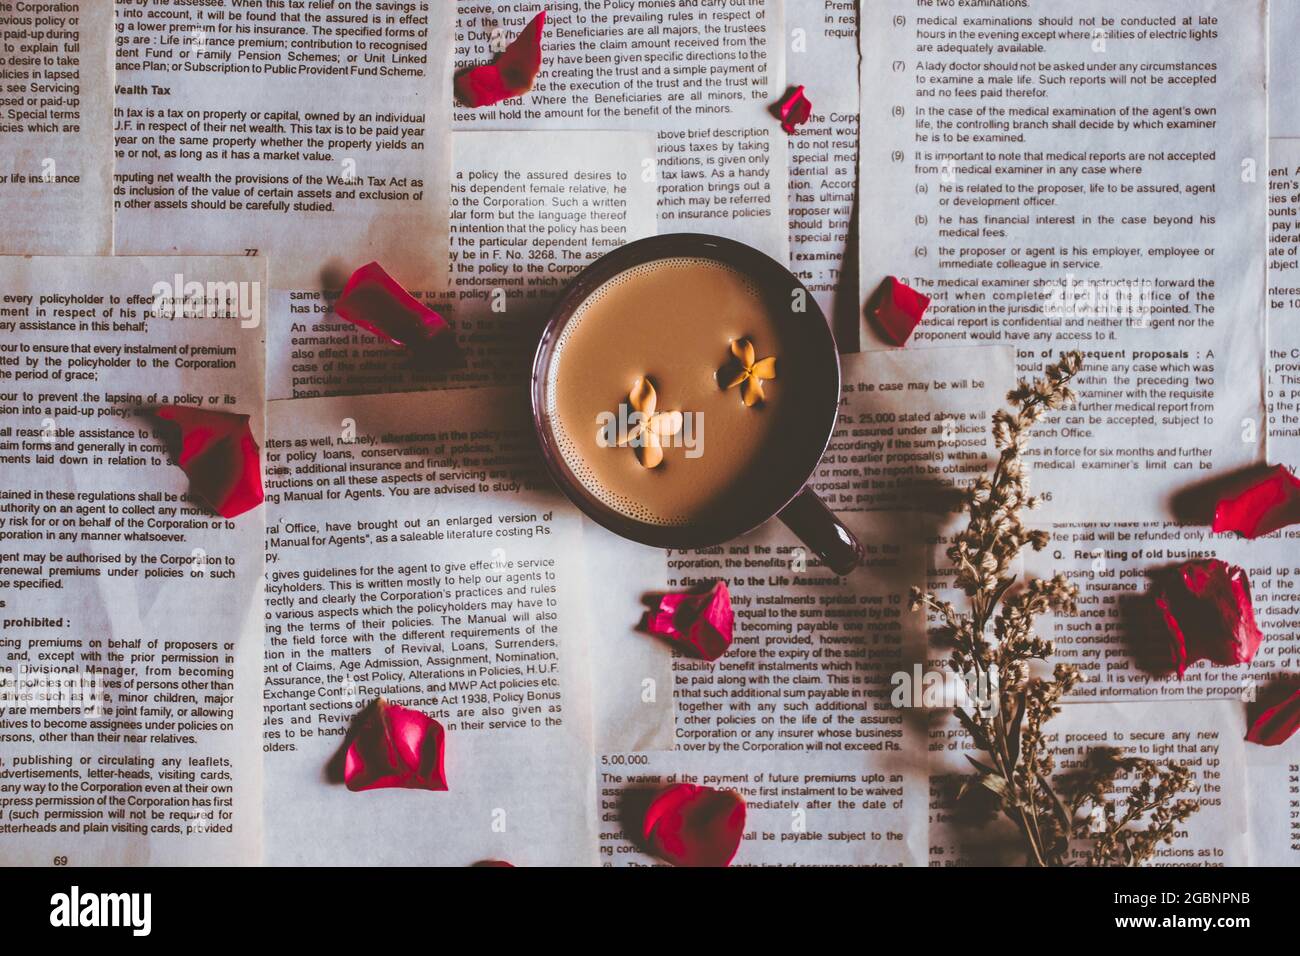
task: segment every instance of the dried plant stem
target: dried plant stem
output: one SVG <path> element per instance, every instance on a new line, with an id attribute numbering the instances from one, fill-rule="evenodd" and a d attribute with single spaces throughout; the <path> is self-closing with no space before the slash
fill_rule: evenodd
<path id="1" fill-rule="evenodd" d="M 1074 791 L 1065 797 L 1053 783 L 1054 759 L 1044 742 L 1043 725 L 1061 711 L 1058 702 L 1084 678 L 1073 666 L 1057 663 L 1050 678 L 1031 676 L 1031 662 L 1046 663 L 1054 651 L 1053 643 L 1036 636 L 1034 622 L 1043 612 L 1074 614 L 1078 589 L 1059 574 L 1050 580 L 1032 579 L 1017 589 L 1016 561 L 1026 545 L 1040 551 L 1049 541 L 1046 531 L 1025 529 L 1021 515 L 1038 503 L 1029 493 L 1024 453 L 1032 426 L 1046 413 L 1076 401 L 1070 383 L 1082 366 L 1082 355 L 1073 351 L 1046 368 L 1044 377 L 1033 383 L 1023 382 L 1007 396 L 1014 411 L 1000 410 L 993 415 L 993 438 L 1000 455 L 991 476 L 975 480 L 966 498 L 967 525 L 947 552 L 957 570 L 956 585 L 969 597 L 969 611 L 963 613 L 931 592 L 913 588 L 912 607 L 923 607 L 940 618 L 940 635 L 953 650 L 949 665 L 976 691 L 974 705 L 954 712 L 988 762 L 968 758 L 978 771 L 962 790 L 978 784 L 996 795 L 1004 814 L 1024 836 L 1028 861 L 1037 866 L 1065 865 L 1073 837 L 1093 841 L 1092 864 L 1134 865 L 1152 857 L 1159 842 L 1171 842 L 1175 827 L 1197 809 L 1193 802 L 1173 798 L 1190 783 L 1190 774 L 1184 767 L 1128 757 L 1111 750 L 1096 751 Z M 1120 777 L 1137 780 L 1123 802 L 1113 796 Z M 1075 819 L 1086 808 L 1092 809 L 1093 826 Z"/>

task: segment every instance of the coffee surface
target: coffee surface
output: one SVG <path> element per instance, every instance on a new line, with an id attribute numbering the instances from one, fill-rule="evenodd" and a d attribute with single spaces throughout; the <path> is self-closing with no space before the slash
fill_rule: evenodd
<path id="1" fill-rule="evenodd" d="M 652 525 L 684 525 L 707 519 L 713 512 L 741 508 L 739 496 L 759 496 L 787 463 L 781 460 L 805 422 L 812 364 L 798 334 L 799 320 L 811 317 L 774 312 L 790 303 L 769 301 L 742 272 L 708 258 L 661 259 L 626 270 L 597 288 L 576 310 L 558 339 L 547 391 L 552 427 L 566 464 L 593 496 L 627 517 Z M 639 377 L 651 380 L 657 393 L 657 412 L 681 411 L 685 419 L 682 433 L 664 441 L 664 457 L 659 467 L 645 468 L 632 447 L 608 447 L 602 443 L 603 414 L 630 413 L 629 391 Z M 741 387 L 721 388 L 719 369 L 734 369 L 730 343 L 742 337 L 752 341 L 756 360 L 776 356 L 776 378 L 762 383 L 766 400 L 750 408 L 743 404 Z"/>

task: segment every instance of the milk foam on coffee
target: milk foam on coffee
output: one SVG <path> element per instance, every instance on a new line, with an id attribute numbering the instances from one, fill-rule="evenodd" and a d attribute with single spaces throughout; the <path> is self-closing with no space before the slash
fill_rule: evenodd
<path id="1" fill-rule="evenodd" d="M 628 518 L 651 525 L 678 526 L 705 519 L 719 509 L 740 509 L 744 496 L 763 488 L 783 452 L 783 437 L 798 429 L 811 368 L 786 301 L 770 302 L 743 272 L 708 258 L 673 257 L 634 266 L 606 281 L 582 302 L 561 331 L 549 369 L 546 404 L 557 446 L 569 470 L 592 496 Z M 685 420 L 682 434 L 664 441 L 664 460 L 657 468 L 644 468 L 631 447 L 610 447 L 603 435 L 609 415 L 630 414 L 629 391 L 640 377 L 648 377 L 657 392 L 657 411 L 681 411 Z M 731 362 L 730 342 L 742 338 L 751 340 L 758 358 L 777 357 L 777 378 L 764 382 L 765 402 L 752 408 L 743 405 L 740 388 L 721 389 L 717 373 Z"/>

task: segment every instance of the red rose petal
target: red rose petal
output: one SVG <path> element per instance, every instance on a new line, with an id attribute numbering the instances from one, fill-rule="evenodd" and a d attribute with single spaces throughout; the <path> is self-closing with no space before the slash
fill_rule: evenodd
<path id="1" fill-rule="evenodd" d="M 450 326 L 438 313 L 422 304 L 412 296 L 376 262 L 372 262 L 353 272 L 335 305 L 335 312 L 346 320 L 367 330 L 393 344 L 410 349 L 422 358 L 437 358 L 451 346 Z"/>
<path id="2" fill-rule="evenodd" d="M 349 790 L 358 791 L 387 788 L 423 789 L 441 791 L 448 789 L 444 768 L 445 731 L 438 721 L 418 711 L 391 704 L 382 697 L 375 702 L 356 729 L 345 754 L 344 779 Z"/>
<path id="3" fill-rule="evenodd" d="M 474 108 L 493 105 L 503 100 L 519 96 L 530 91 L 541 66 L 542 58 L 541 41 L 545 23 L 546 12 L 543 8 L 492 64 L 475 67 L 460 73 L 455 80 L 455 93 L 462 104 Z"/>
<path id="4" fill-rule="evenodd" d="M 647 848 L 660 857 L 677 866 L 700 867 L 724 867 L 729 865 L 737 853 L 744 833 L 746 814 L 745 801 L 739 793 L 691 784 L 682 783 L 667 787 L 652 801 L 644 816 L 643 837 Z"/>
<path id="5" fill-rule="evenodd" d="M 1186 638 L 1171 610 L 1169 599 L 1163 594 L 1156 596 L 1156 604 L 1161 614 L 1169 636 L 1171 662 L 1181 679 L 1189 663 L 1188 659 Z"/>
<path id="6" fill-rule="evenodd" d="M 808 121 L 811 115 L 812 104 L 805 94 L 805 87 L 801 85 L 792 90 L 779 104 L 779 113 L 783 130 L 789 134 L 793 134 L 797 127 Z"/>
<path id="7" fill-rule="evenodd" d="M 1252 723 L 1245 740 L 1265 746 L 1277 746 L 1289 739 L 1300 727 L 1300 689 L 1297 689 L 1288 699 L 1278 705 L 1263 711 Z"/>
<path id="8" fill-rule="evenodd" d="M 1215 533 L 1234 531 L 1251 540 L 1300 521 L 1300 482 L 1285 466 L 1279 465 L 1266 476 L 1238 494 L 1221 499 L 1217 506 L 1212 529 Z"/>
<path id="9" fill-rule="evenodd" d="M 1229 666 L 1251 661 L 1263 638 L 1255 620 L 1248 576 L 1244 570 L 1217 559 L 1201 559 L 1187 562 L 1178 568 L 1177 577 L 1169 581 L 1156 597 L 1156 603 L 1162 614 L 1168 632 L 1172 662 L 1181 679 L 1189 665 L 1201 660 Z"/>
<path id="10" fill-rule="evenodd" d="M 177 425 L 182 435 L 178 463 L 189 477 L 191 492 L 205 502 L 223 517 L 233 518 L 261 504 L 264 500 L 259 449 L 250 430 L 248 415 L 183 406 L 164 405 L 155 409 L 154 414 L 159 418 Z"/>
<path id="11" fill-rule="evenodd" d="M 706 660 L 713 661 L 723 655 L 732 644 L 734 617 L 726 582 L 719 580 L 706 592 L 676 592 L 663 595 L 656 611 L 649 613 L 645 625 L 650 633 L 670 638 L 692 649 L 695 654 Z"/>
<path id="12" fill-rule="evenodd" d="M 912 289 L 894 277 L 888 276 L 878 294 L 871 312 L 880 330 L 886 339 L 897 346 L 904 346 L 921 320 L 931 301 L 929 297 Z"/>

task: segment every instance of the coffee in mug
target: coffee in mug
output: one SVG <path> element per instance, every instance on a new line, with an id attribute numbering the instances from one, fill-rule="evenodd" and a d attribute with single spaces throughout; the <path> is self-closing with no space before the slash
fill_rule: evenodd
<path id="1" fill-rule="evenodd" d="M 805 485 L 826 448 L 839 411 L 839 365 L 834 340 L 816 303 L 789 271 L 750 247 L 715 237 L 679 233 L 632 243 L 602 257 L 581 273 L 558 302 L 538 350 L 533 373 L 533 413 L 549 469 L 561 487 L 587 514 L 617 533 L 641 542 L 668 548 L 695 548 L 725 542 L 778 514 L 834 569 L 845 574 L 860 559 L 860 545 Z"/>

